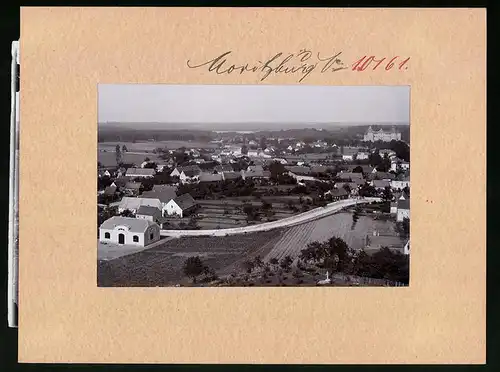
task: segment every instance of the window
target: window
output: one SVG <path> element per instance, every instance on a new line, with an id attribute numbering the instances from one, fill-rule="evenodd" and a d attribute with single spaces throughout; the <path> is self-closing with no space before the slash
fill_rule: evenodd
<path id="1" fill-rule="evenodd" d="M 110 239 L 110 234 L 111 233 L 107 232 L 105 234 L 105 239 Z"/>
<path id="2" fill-rule="evenodd" d="M 152 231 L 150 235 L 150 240 L 153 240 L 154 236 L 154 234 Z"/>
<path id="3" fill-rule="evenodd" d="M 133 242 L 139 242 L 139 237 L 136 235 L 134 235 L 133 238 Z"/>

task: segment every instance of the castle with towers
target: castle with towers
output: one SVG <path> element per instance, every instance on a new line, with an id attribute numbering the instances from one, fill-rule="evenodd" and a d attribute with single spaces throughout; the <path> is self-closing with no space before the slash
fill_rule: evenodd
<path id="1" fill-rule="evenodd" d="M 393 140 L 400 141 L 401 139 L 401 134 L 397 129 L 393 125 L 390 131 L 384 131 L 382 128 L 377 131 L 374 131 L 371 126 L 370 126 L 364 136 L 364 142 L 373 142 L 378 141 L 389 142 Z"/>

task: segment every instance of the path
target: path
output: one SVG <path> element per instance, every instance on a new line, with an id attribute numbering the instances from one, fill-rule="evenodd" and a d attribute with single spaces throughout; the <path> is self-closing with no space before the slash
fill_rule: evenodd
<path id="1" fill-rule="evenodd" d="M 364 198 L 362 199 L 347 199 L 331 203 L 324 207 L 320 207 L 291 217 L 289 217 L 276 221 L 242 227 L 222 229 L 202 230 L 161 230 L 160 232 L 162 236 L 171 236 L 175 237 L 190 236 L 221 236 L 241 234 L 255 232 L 267 231 L 279 228 L 290 227 L 302 224 L 319 219 L 337 212 L 347 207 L 358 204 L 375 202 L 381 200 L 381 198 Z"/>
<path id="2" fill-rule="evenodd" d="M 163 244 L 168 241 L 174 239 L 174 237 L 165 237 L 156 242 L 144 247 L 141 246 L 112 244 L 108 243 L 104 244 L 98 241 L 98 255 L 97 259 L 100 261 L 107 261 L 122 257 L 140 252 L 149 249 L 156 247 Z"/>

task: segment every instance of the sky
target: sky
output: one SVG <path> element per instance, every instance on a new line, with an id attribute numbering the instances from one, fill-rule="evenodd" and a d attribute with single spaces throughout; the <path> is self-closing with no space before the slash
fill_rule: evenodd
<path id="1" fill-rule="evenodd" d="M 282 123 L 286 122 L 329 123 L 409 123 L 410 86 L 317 86 L 295 85 L 164 85 L 128 84 L 100 84 L 98 88 L 98 123 L 111 122 L 204 123 Z"/>

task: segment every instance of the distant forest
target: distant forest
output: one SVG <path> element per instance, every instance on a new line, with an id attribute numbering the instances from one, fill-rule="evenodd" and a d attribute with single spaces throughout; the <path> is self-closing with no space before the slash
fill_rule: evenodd
<path id="1" fill-rule="evenodd" d="M 98 133 L 98 142 L 112 142 L 116 141 L 121 142 L 150 141 L 148 140 L 159 141 L 199 141 L 208 142 L 212 140 L 213 136 L 210 131 L 176 130 L 151 129 L 143 130 L 139 129 L 123 128 L 111 127 L 113 128 L 100 127 Z"/>
<path id="2" fill-rule="evenodd" d="M 263 137 L 266 138 L 291 138 L 300 139 L 305 141 L 324 140 L 328 140 L 346 142 L 362 140 L 365 132 L 370 125 L 358 125 L 354 126 L 341 126 L 326 130 L 322 130 L 314 128 L 293 129 L 269 131 L 259 131 L 242 135 L 236 132 L 217 133 L 209 130 L 183 129 L 139 129 L 127 127 L 109 126 L 100 126 L 98 133 L 98 142 L 111 142 L 115 141 L 122 142 L 147 141 L 151 140 L 156 141 L 199 141 L 208 142 L 217 138 L 230 138 L 236 136 L 243 136 L 248 140 L 258 140 Z M 410 140 L 409 126 L 405 125 L 397 125 L 396 129 L 400 131 L 402 136 L 402 140 L 406 142 Z M 371 125 L 374 130 L 381 128 L 385 130 L 390 130 L 392 126 L 383 126 Z"/>

